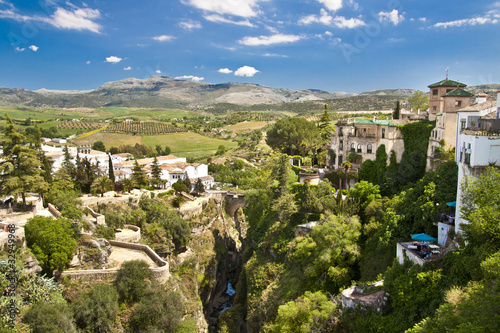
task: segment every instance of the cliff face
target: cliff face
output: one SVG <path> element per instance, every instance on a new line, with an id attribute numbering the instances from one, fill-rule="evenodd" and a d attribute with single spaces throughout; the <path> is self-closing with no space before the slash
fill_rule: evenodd
<path id="1" fill-rule="evenodd" d="M 240 254 L 243 248 L 239 230 L 245 225 L 245 221 L 238 221 L 238 230 L 234 220 L 227 215 L 223 208 L 223 202 L 212 200 L 205 205 L 201 214 L 193 217 L 189 221 L 192 231 L 192 236 L 186 251 L 175 258 L 172 264 L 172 269 L 181 281 L 178 286 L 188 301 L 189 306 L 196 315 L 199 332 L 216 332 L 220 313 L 228 304 L 231 297 L 226 293 L 228 282 L 236 286 L 241 268 Z"/>

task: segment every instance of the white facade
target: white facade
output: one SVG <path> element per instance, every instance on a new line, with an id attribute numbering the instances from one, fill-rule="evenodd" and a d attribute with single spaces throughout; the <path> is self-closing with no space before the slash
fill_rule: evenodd
<path id="1" fill-rule="evenodd" d="M 455 158 L 458 165 L 458 188 L 457 192 L 455 233 L 460 233 L 460 224 L 468 222 L 462 218 L 460 209 L 461 203 L 461 185 L 465 177 L 477 177 L 483 172 L 486 167 L 493 165 L 500 166 L 500 135 L 495 133 L 497 128 L 500 124 L 500 92 L 497 97 L 497 102 L 490 105 L 483 103 L 486 107 L 481 110 L 471 111 L 459 111 L 457 121 L 457 132 L 456 151 Z M 495 124 L 495 130 L 482 126 L 487 120 L 491 124 Z"/>

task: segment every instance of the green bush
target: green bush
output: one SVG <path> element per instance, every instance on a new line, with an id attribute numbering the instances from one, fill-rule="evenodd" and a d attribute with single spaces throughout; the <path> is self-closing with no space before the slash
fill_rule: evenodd
<path id="1" fill-rule="evenodd" d="M 135 302 L 140 300 L 144 295 L 154 279 L 153 275 L 147 263 L 142 260 L 133 260 L 124 262 L 118 271 L 115 283 L 121 301 L 130 301 Z"/>

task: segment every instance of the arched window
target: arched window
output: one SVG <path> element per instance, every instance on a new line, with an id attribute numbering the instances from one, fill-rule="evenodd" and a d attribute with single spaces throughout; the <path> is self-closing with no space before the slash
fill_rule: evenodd
<path id="1" fill-rule="evenodd" d="M 353 142 L 351 145 L 351 150 L 350 148 L 351 152 L 355 152 L 356 150 L 355 149 L 355 145 Z"/>
<path id="2" fill-rule="evenodd" d="M 362 153 L 362 149 L 361 144 L 358 144 L 357 147 L 357 153 Z"/>
<path id="3" fill-rule="evenodd" d="M 373 145 L 369 144 L 367 146 L 367 153 L 372 153 L 372 146 Z"/>

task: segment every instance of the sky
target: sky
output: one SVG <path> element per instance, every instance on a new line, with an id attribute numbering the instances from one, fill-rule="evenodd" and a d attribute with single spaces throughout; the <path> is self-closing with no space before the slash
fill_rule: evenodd
<path id="1" fill-rule="evenodd" d="M 319 89 L 331 92 L 358 92 L 382 89 L 401 88 L 428 90 L 427 86 L 445 78 L 448 68 L 449 78 L 470 85 L 500 83 L 500 1 L 428 0 L 143 0 L 88 0 L 84 1 L 36 0 L 0 0 L 0 86 L 17 87 L 29 89 L 84 90 L 94 89 L 107 82 L 133 77 L 143 79 L 156 75 L 210 83 L 236 82 L 261 84 L 275 88 L 299 89 Z"/>

